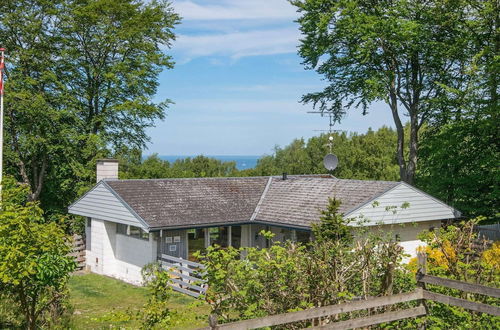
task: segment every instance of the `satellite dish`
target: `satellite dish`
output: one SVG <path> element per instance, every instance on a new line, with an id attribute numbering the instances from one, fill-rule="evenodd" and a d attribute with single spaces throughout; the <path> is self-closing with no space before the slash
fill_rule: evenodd
<path id="1" fill-rule="evenodd" d="M 336 155 L 332 154 L 328 154 L 324 157 L 323 162 L 324 166 L 327 170 L 331 171 L 335 169 L 337 167 L 338 163 L 338 159 Z"/>

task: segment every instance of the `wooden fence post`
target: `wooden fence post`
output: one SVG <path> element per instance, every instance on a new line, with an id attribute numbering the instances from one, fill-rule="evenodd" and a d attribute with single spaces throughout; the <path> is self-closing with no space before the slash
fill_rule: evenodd
<path id="1" fill-rule="evenodd" d="M 210 314 L 209 317 L 209 325 L 212 330 L 215 330 L 219 328 L 217 324 L 217 316 L 214 314 Z"/>
<path id="2" fill-rule="evenodd" d="M 424 252 L 418 251 L 420 252 L 417 252 L 418 265 L 417 278 L 417 282 L 421 276 L 426 274 L 427 268 L 426 270 L 427 264 L 427 256 L 425 252 Z"/>
<path id="3" fill-rule="evenodd" d="M 418 269 L 416 274 L 417 286 L 421 288 L 425 291 L 426 287 L 425 283 L 419 281 L 426 274 L 427 270 L 427 255 L 426 253 L 422 251 L 418 251 L 417 254 L 418 265 Z M 425 307 L 426 315 L 429 315 L 429 312 L 427 304 L 425 299 L 421 299 L 420 301 L 420 305 Z M 421 327 L 421 329 L 426 329 L 426 320 L 425 320 Z"/>

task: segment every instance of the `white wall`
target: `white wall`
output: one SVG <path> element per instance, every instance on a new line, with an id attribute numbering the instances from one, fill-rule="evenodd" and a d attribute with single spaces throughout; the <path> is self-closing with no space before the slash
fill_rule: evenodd
<path id="1" fill-rule="evenodd" d="M 384 234 L 388 233 L 394 236 L 397 234 L 399 235 L 400 242 L 399 244 L 403 247 L 406 254 L 410 255 L 410 257 L 404 259 L 407 261 L 411 258 L 416 257 L 416 251 L 419 246 L 425 246 L 426 244 L 418 239 L 417 237 L 422 231 L 427 230 L 433 227 L 435 228 L 439 228 L 441 224 L 441 220 L 436 220 L 434 221 L 430 221 L 411 223 L 407 223 L 399 225 L 390 225 L 372 226 L 368 227 L 372 233 L 376 233 Z"/>
<path id="2" fill-rule="evenodd" d="M 91 246 L 86 259 L 87 266 L 92 272 L 117 278 L 133 284 L 140 285 L 142 282 L 141 270 L 144 265 L 156 261 L 157 251 L 157 241 L 153 239 L 153 235 L 150 233 L 148 241 L 116 233 L 116 223 L 92 218 L 91 231 Z"/>

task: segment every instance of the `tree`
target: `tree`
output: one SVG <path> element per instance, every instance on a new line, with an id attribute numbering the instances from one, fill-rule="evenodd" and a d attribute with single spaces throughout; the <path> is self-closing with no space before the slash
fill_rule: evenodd
<path id="1" fill-rule="evenodd" d="M 141 271 L 145 285 L 150 292 L 150 296 L 139 317 L 143 318 L 142 328 L 149 329 L 158 327 L 165 328 L 169 328 L 172 323 L 172 316 L 168 305 L 173 291 L 170 285 L 171 281 L 169 273 L 162 269 L 161 265 L 157 263 L 153 263 L 145 266 Z"/>
<path id="2" fill-rule="evenodd" d="M 498 140 L 498 123 L 490 118 L 470 118 L 447 124 L 425 133 L 422 140 L 420 167 L 417 173 L 417 185 L 425 191 L 461 211 L 464 216 L 469 217 L 485 216 L 490 221 L 498 220 L 500 214 L 499 195 L 499 181 L 500 175 L 498 166 L 500 151 Z"/>
<path id="3" fill-rule="evenodd" d="M 71 111 L 64 107 L 65 102 L 60 92 L 61 85 L 59 81 L 57 58 L 60 58 L 60 35 L 56 28 L 61 22 L 61 1 L 7 1 L 2 2 L 0 14 L 0 39 L 7 50 L 6 72 L 8 81 L 5 87 L 5 127 L 7 172 L 15 175 L 30 187 L 30 200 L 37 200 L 41 194 L 47 172 L 53 161 L 57 161 L 60 148 L 71 142 L 64 134 L 74 122 Z"/>
<path id="4" fill-rule="evenodd" d="M 344 219 L 343 214 L 339 213 L 339 208 L 341 204 L 341 201 L 334 198 L 329 198 L 329 202 L 326 209 L 321 211 L 320 222 L 312 225 L 312 231 L 316 240 L 320 242 L 330 240 L 342 242 L 346 244 L 351 244 L 353 240 L 351 230 L 348 225 L 349 221 L 350 220 Z"/>
<path id="5" fill-rule="evenodd" d="M 51 320 L 61 314 L 61 309 L 67 295 L 67 282 L 70 274 L 75 268 L 74 258 L 68 255 L 71 249 L 68 239 L 61 227 L 54 222 L 46 223 L 43 217 L 43 213 L 37 202 L 29 201 L 29 187 L 17 184 L 13 179 L 7 177 L 4 183 L 3 200 L 0 212 L 0 288 L 2 292 L 10 301 L 12 308 L 17 309 L 18 313 L 24 317 L 26 328 L 35 329 L 41 324 L 46 324 L 57 320 Z M 52 315 L 47 315 L 48 311 L 52 311 Z"/>
<path id="6" fill-rule="evenodd" d="M 422 136 L 420 169 L 417 173 L 417 184 L 430 193 L 460 210 L 467 216 L 473 217 L 484 215 L 491 221 L 498 220 L 499 212 L 499 180 L 498 163 L 500 159 L 500 146 L 497 138 L 499 117 L 498 78 L 500 74 L 500 35 L 498 31 L 500 24 L 500 5 L 498 1 L 481 1 L 469 0 L 469 15 L 474 18 L 466 27 L 473 45 L 469 55 L 472 59 L 465 69 L 463 88 L 459 89 L 445 86 L 449 91 L 446 103 L 450 104 L 449 108 L 431 121 Z"/>
<path id="7" fill-rule="evenodd" d="M 336 177 L 350 179 L 391 180 L 398 180 L 398 167 L 394 149 L 397 139 L 397 135 L 395 131 L 385 126 L 376 131 L 370 130 L 364 134 L 352 133 L 332 133 L 333 145 L 332 152 L 338 156 L 339 162 L 338 167 L 332 172 Z M 294 140 L 290 145 L 283 147 L 275 147 L 275 154 L 262 157 L 255 168 L 239 174 L 256 175 L 279 175 L 285 172 L 289 174 L 324 174 L 328 171 L 323 167 L 323 158 L 330 150 L 328 145 L 330 134 L 323 134 L 305 141 L 301 139 Z"/>
<path id="8" fill-rule="evenodd" d="M 95 159 L 109 155 L 124 146 L 142 148 L 148 140 L 144 129 L 153 125 L 155 120 L 163 118 L 169 101 L 152 102 L 158 86 L 158 75 L 164 69 L 172 68 L 173 62 L 164 51 L 169 48 L 174 37 L 173 28 L 180 20 L 167 1 L 107 0 L 30 0 L 14 1 L 3 1 L 0 13 L 0 40 L 8 51 L 5 101 L 6 117 L 6 151 L 7 171 L 19 178 L 31 188 L 30 200 L 41 199 L 43 208 L 56 212 L 63 211 L 82 189 L 86 189 L 95 179 Z"/>
<path id="9" fill-rule="evenodd" d="M 335 119 L 340 122 L 348 107 L 361 107 L 364 114 L 368 112 L 368 105 L 375 101 L 383 101 L 390 107 L 397 133 L 397 157 L 400 179 L 413 184 L 417 164 L 420 128 L 433 116 L 442 109 L 440 101 L 448 91 L 441 85 L 459 86 L 469 43 L 464 26 L 467 14 L 462 1 L 409 1 L 405 0 L 389 1 L 337 0 L 290 0 L 302 15 L 298 20 L 303 35 L 299 52 L 307 69 L 314 69 L 330 83 L 323 91 L 307 94 L 301 100 L 306 103 L 311 102 L 323 112 L 331 112 Z M 410 117 L 409 142 L 405 138 L 403 117 L 406 113 Z M 409 152 L 407 157 L 405 151 L 406 144 Z"/>

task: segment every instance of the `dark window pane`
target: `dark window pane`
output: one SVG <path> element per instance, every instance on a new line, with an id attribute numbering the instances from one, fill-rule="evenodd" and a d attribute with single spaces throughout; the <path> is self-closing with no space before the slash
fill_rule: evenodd
<path id="1" fill-rule="evenodd" d="M 198 260 L 194 257 L 194 253 L 198 251 L 203 251 L 205 247 L 205 234 L 204 229 L 190 229 L 192 230 L 188 230 L 188 260 L 194 261 Z"/>
<path id="2" fill-rule="evenodd" d="M 142 239 L 147 240 L 149 239 L 149 234 L 142 230 L 141 228 L 133 226 L 130 226 L 130 236 L 133 237 Z"/>
<path id="3" fill-rule="evenodd" d="M 127 225 L 121 224 L 118 223 L 116 226 L 116 231 L 118 234 L 127 235 Z"/>
<path id="4" fill-rule="evenodd" d="M 216 244 L 220 246 L 221 247 L 227 247 L 228 245 L 228 227 L 211 227 L 213 228 L 209 228 L 210 242 L 212 246 Z"/>
<path id="5" fill-rule="evenodd" d="M 309 243 L 310 241 L 310 232 L 308 231 L 297 230 L 296 233 L 297 241 L 301 243 Z"/>
<path id="6" fill-rule="evenodd" d="M 241 226 L 232 226 L 231 231 L 231 246 L 233 246 L 235 248 L 240 248 L 241 246 Z"/>
<path id="7" fill-rule="evenodd" d="M 141 233 L 141 229 L 139 227 L 131 226 L 130 227 L 130 236 L 140 238 Z"/>

